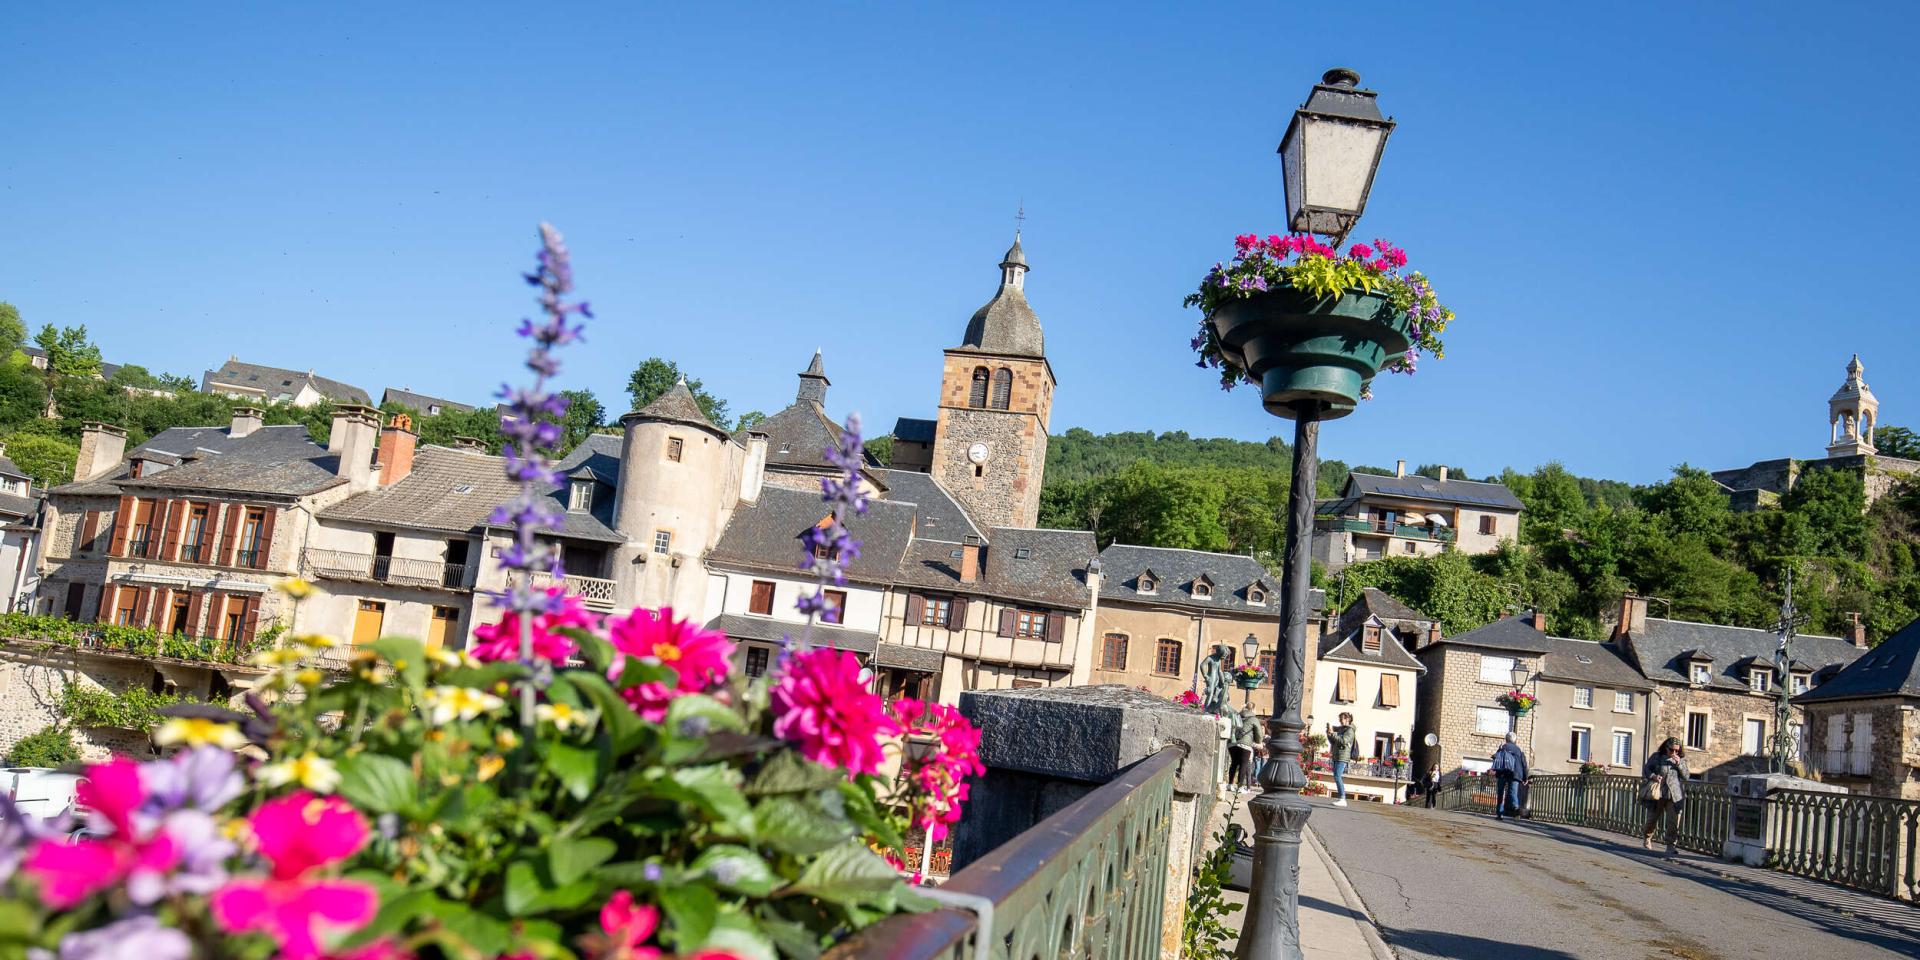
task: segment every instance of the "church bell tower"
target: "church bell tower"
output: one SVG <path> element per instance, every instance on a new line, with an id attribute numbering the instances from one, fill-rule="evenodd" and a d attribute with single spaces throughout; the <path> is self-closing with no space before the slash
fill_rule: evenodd
<path id="1" fill-rule="evenodd" d="M 933 476 L 981 526 L 1034 527 L 1037 523 L 1052 398 L 1057 381 L 1045 356 L 1041 326 L 1024 295 L 1024 279 L 1029 267 L 1017 232 L 1015 241 L 1001 261 L 999 287 L 991 300 L 972 315 L 960 345 L 946 350 L 931 468 Z"/>
<path id="2" fill-rule="evenodd" d="M 1830 457 L 1869 455 L 1877 453 L 1873 441 L 1873 428 L 1878 425 L 1878 401 L 1863 380 L 1863 365 L 1855 353 L 1847 367 L 1847 379 L 1829 401 L 1830 441 L 1827 451 Z"/>

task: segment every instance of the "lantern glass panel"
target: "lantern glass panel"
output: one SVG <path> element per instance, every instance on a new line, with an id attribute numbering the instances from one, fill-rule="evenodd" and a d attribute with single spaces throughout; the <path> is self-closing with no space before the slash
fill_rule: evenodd
<path id="1" fill-rule="evenodd" d="M 1362 208 L 1385 133 L 1380 127 L 1315 117 L 1304 117 L 1302 123 L 1305 158 L 1310 165 L 1305 178 L 1305 202 L 1308 206 L 1357 214 Z"/>

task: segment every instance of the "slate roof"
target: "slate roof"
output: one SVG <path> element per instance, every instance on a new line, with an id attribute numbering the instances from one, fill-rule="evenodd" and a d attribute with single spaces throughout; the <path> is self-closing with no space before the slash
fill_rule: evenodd
<path id="1" fill-rule="evenodd" d="M 962 583 L 959 573 L 961 545 L 957 543 L 917 540 L 910 546 L 897 571 L 895 583 L 963 594 L 983 595 L 1075 609 L 1085 609 L 1089 601 L 1085 565 L 1095 555 L 1096 545 L 1091 532 L 997 527 L 989 529 L 989 546 L 985 547 L 983 567 L 975 583 Z"/>
<path id="2" fill-rule="evenodd" d="M 1858 698 L 1899 696 L 1920 698 L 1920 620 L 1915 620 L 1883 641 L 1813 689 L 1795 698 L 1800 703 Z"/>
<path id="3" fill-rule="evenodd" d="M 708 556 L 710 561 L 792 574 L 799 570 L 803 554 L 799 536 L 824 518 L 829 511 L 817 493 L 766 486 L 755 504 L 741 503 Z M 848 518 L 849 533 L 861 543 L 859 554 L 848 563 L 848 578 L 867 583 L 887 583 L 892 579 L 907 548 L 915 515 L 915 505 L 872 499 L 865 514 Z"/>
<path id="4" fill-rule="evenodd" d="M 463 535 L 484 527 L 494 508 L 514 498 L 517 487 L 505 478 L 500 457 L 432 445 L 419 448 L 408 476 L 389 486 L 358 494 L 320 512 L 320 519 Z"/>
<path id="5" fill-rule="evenodd" d="M 1536 629 L 1521 616 L 1508 616 L 1466 632 L 1444 637 L 1432 644 L 1428 648 L 1447 644 L 1533 654 L 1548 654 L 1552 648 L 1548 637 Z"/>
<path id="6" fill-rule="evenodd" d="M 723 439 L 728 433 L 711 422 L 706 416 L 683 379 L 642 409 L 625 415 L 621 420 L 640 419 L 679 423 L 710 431 Z"/>
<path id="7" fill-rule="evenodd" d="M 623 544 L 627 539 L 614 529 L 614 518 L 620 469 L 620 457 L 623 438 L 619 435 L 591 434 L 556 465 L 558 472 L 572 479 L 584 469 L 598 480 L 589 512 L 568 511 L 569 495 L 566 485 L 555 486 L 547 492 L 553 506 L 562 516 L 562 524 L 557 536 Z"/>
<path id="8" fill-rule="evenodd" d="M 1540 673 L 1545 678 L 1593 684 L 1597 686 L 1630 690 L 1648 690 L 1654 687 L 1633 665 L 1625 652 L 1614 644 L 1546 636 L 1548 648 Z"/>
<path id="9" fill-rule="evenodd" d="M 828 417 L 820 406 L 810 401 L 797 401 L 755 426 L 754 430 L 768 435 L 767 463 L 770 469 L 788 468 L 816 472 L 836 472 L 840 470 L 825 459 L 825 450 L 839 441 L 842 429 Z"/>
<path id="10" fill-rule="evenodd" d="M 1360 595 L 1351 602 L 1340 617 L 1336 633 L 1343 636 L 1352 632 L 1369 617 L 1377 617 L 1389 630 L 1423 635 L 1436 619 L 1410 607 L 1378 588 L 1369 586 L 1362 589 Z"/>
<path id="11" fill-rule="evenodd" d="M 937 421 L 924 419 L 901 417 L 896 420 L 892 435 L 896 440 L 932 444 L 936 437 Z"/>
<path id="12" fill-rule="evenodd" d="M 968 536 L 985 538 L 985 532 L 974 523 L 961 506 L 928 474 L 911 471 L 881 469 L 875 471 L 886 485 L 885 500 L 914 504 L 918 518 L 915 531 L 916 539 L 960 544 Z"/>
<path id="13" fill-rule="evenodd" d="M 119 495 L 124 489 L 170 489 L 278 496 L 302 496 L 347 482 L 337 474 L 338 457 L 310 440 L 305 427 L 300 425 L 264 426 L 242 438 L 232 438 L 227 427 L 169 428 L 128 452 L 127 460 L 141 459 L 166 464 L 177 464 L 136 479 L 128 477 L 124 461 L 104 478 L 54 487 L 51 493 Z"/>
<path id="14" fill-rule="evenodd" d="M 1027 302 L 1022 289 L 1005 282 L 1004 272 L 1002 282 L 992 299 L 971 316 L 960 349 L 971 349 L 986 353 L 1044 358 L 1043 336 L 1039 320 Z M 1007 263 L 1025 264 L 1024 254 L 1017 239 L 1003 260 L 1003 266 Z"/>
<path id="15" fill-rule="evenodd" d="M 873 654 L 880 642 L 877 634 L 818 623 L 812 626 L 762 617 L 734 614 L 723 614 L 706 623 L 707 629 L 722 631 L 731 638 L 741 640 L 755 640 L 778 643 L 785 637 L 790 636 L 797 640 L 804 635 L 814 646 L 822 646 L 864 654 Z"/>
<path id="16" fill-rule="evenodd" d="M 283 394 L 297 394 L 302 384 L 311 383 L 317 392 L 337 402 L 371 405 L 371 399 L 366 391 L 346 383 L 317 375 L 311 371 L 303 372 L 243 362 L 233 356 L 217 370 L 207 371 L 203 377 L 203 392 L 212 392 L 212 385 L 218 384 L 257 390 L 270 399 Z"/>
<path id="17" fill-rule="evenodd" d="M 1390 496 L 1470 507 L 1519 511 L 1524 508 L 1523 502 L 1502 484 L 1450 479 L 1444 482 L 1417 475 L 1400 477 L 1353 473 L 1349 477 L 1343 496 L 1368 495 Z"/>
<path id="18" fill-rule="evenodd" d="M 473 405 L 413 392 L 405 388 L 388 387 L 383 391 L 382 406 L 393 404 L 404 406 L 424 414 L 431 415 L 432 408 L 437 405 L 444 412 L 467 412 L 476 409 Z"/>
<path id="19" fill-rule="evenodd" d="M 1685 656 L 1696 650 L 1711 657 L 1712 677 L 1709 686 L 1722 689 L 1749 690 L 1748 681 L 1736 664 L 1747 656 L 1759 656 L 1770 662 L 1778 643 L 1776 634 L 1767 630 L 1683 621 L 1647 618 L 1645 630 L 1629 633 L 1626 644 L 1640 672 L 1651 680 L 1677 684 L 1689 683 Z M 1854 662 L 1864 652 L 1844 638 L 1801 634 L 1790 646 L 1791 657 L 1819 668 Z"/>
<path id="20" fill-rule="evenodd" d="M 0 476 L 31 481 L 31 478 L 20 469 L 14 461 L 4 456 L 0 456 Z"/>
<path id="21" fill-rule="evenodd" d="M 1389 625 L 1377 617 L 1369 615 L 1353 622 L 1350 630 L 1345 628 L 1346 618 L 1342 620 L 1343 628 L 1338 632 L 1328 634 L 1320 639 L 1318 655 L 1320 659 L 1365 663 L 1413 670 L 1423 673 L 1427 670 L 1406 648 Z M 1379 651 L 1370 653 L 1365 650 L 1363 642 L 1364 627 L 1371 621 L 1383 626 Z"/>
<path id="22" fill-rule="evenodd" d="M 9 517 L 17 520 L 35 517 L 39 512 L 42 500 L 41 496 L 23 496 L 7 493 L 0 493 L 0 517 Z"/>
<path id="23" fill-rule="evenodd" d="M 1102 599 L 1175 605 L 1200 610 L 1279 618 L 1281 611 L 1280 583 L 1262 564 L 1248 556 L 1192 550 L 1112 544 L 1100 553 L 1103 570 Z M 1211 599 L 1198 599 L 1191 594 L 1194 580 L 1204 574 L 1212 583 Z M 1150 570 L 1158 581 L 1152 594 L 1138 591 L 1140 575 Z M 1256 582 L 1264 584 L 1265 603 L 1250 604 L 1246 590 Z"/>

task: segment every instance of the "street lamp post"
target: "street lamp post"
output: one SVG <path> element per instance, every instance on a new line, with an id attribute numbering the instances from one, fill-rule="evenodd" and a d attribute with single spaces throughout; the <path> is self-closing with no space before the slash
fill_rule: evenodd
<path id="1" fill-rule="evenodd" d="M 1306 636 L 1312 556 L 1312 530 L 1317 482 L 1317 443 L 1320 421 L 1352 413 L 1352 404 L 1340 402 L 1340 390 L 1315 391 L 1308 384 L 1289 382 L 1287 370 L 1270 365 L 1259 375 L 1266 410 L 1294 421 L 1292 473 L 1283 569 L 1283 639 L 1276 658 L 1273 717 L 1268 721 L 1268 761 L 1261 773 L 1262 793 L 1248 804 L 1256 832 L 1248 906 L 1236 953 L 1237 960 L 1301 960 L 1298 891 L 1301 834 L 1313 808 L 1302 792 L 1307 780 L 1300 763 Z M 1343 240 L 1362 214 L 1392 122 L 1381 115 L 1373 92 L 1358 88 L 1359 76 L 1348 69 L 1329 70 L 1294 115 L 1280 144 L 1289 228 L 1298 231 L 1333 235 Z M 1359 386 L 1364 371 L 1354 371 L 1338 380 L 1339 387 Z"/>
<path id="2" fill-rule="evenodd" d="M 1402 802 L 1400 788 L 1404 764 L 1397 762 L 1402 754 L 1406 754 L 1407 741 L 1405 736 L 1396 734 L 1392 742 L 1393 758 L 1396 762 L 1395 769 L 1394 803 L 1398 804 Z"/>
<path id="3" fill-rule="evenodd" d="M 1258 669 L 1259 644 L 1256 635 L 1250 632 L 1243 641 L 1243 665 Z M 1242 687 L 1245 694 L 1243 705 L 1247 711 L 1251 711 L 1251 702 L 1252 686 Z"/>

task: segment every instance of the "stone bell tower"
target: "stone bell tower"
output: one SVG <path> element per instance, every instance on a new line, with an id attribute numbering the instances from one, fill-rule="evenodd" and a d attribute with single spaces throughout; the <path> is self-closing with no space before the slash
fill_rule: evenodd
<path id="1" fill-rule="evenodd" d="M 1023 293 L 1028 264 L 1017 232 L 1015 241 L 1000 263 L 1000 285 L 992 299 L 971 317 L 960 345 L 946 350 L 931 468 L 932 475 L 983 526 L 1034 527 L 1037 521 L 1055 379 L 1045 355 L 1041 326 Z"/>
<path id="2" fill-rule="evenodd" d="M 1855 353 L 1847 367 L 1847 379 L 1829 401 L 1830 444 L 1827 448 L 1828 456 L 1835 457 L 1874 454 L 1873 430 L 1878 424 L 1878 402 L 1863 379 L 1863 365 Z"/>

